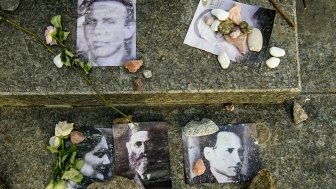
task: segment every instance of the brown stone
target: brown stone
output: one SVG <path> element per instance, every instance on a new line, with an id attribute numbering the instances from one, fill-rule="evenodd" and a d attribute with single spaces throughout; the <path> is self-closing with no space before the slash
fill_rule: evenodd
<path id="1" fill-rule="evenodd" d="M 265 144 L 271 137 L 271 132 L 270 130 L 265 124 L 261 123 L 254 123 L 256 124 L 252 124 L 249 128 L 249 133 L 251 137 L 255 139 L 258 143 L 260 145 Z"/>
<path id="2" fill-rule="evenodd" d="M 234 110 L 234 105 L 231 103 L 227 103 L 229 104 L 225 104 L 226 110 L 226 111 L 233 112 Z"/>
<path id="3" fill-rule="evenodd" d="M 235 3 L 234 7 L 230 9 L 229 14 L 230 12 L 229 17 L 234 23 L 234 24 L 239 25 L 241 22 L 241 13 L 240 15 L 241 8 L 239 3 Z"/>
<path id="4" fill-rule="evenodd" d="M 77 144 L 81 142 L 85 139 L 85 137 L 83 133 L 78 131 L 72 131 L 70 134 L 70 138 L 72 143 L 75 144 Z"/>
<path id="5" fill-rule="evenodd" d="M 139 78 L 134 81 L 135 90 L 138 91 L 142 91 L 143 89 L 143 83 L 141 79 Z"/>
<path id="6" fill-rule="evenodd" d="M 248 189 L 276 189 L 275 184 L 272 178 L 271 172 L 266 169 L 263 169 L 259 171 L 252 181 L 248 187 Z"/>
<path id="7" fill-rule="evenodd" d="M 295 124 L 297 124 L 297 125 L 304 121 L 308 119 L 308 115 L 307 114 L 304 110 L 301 105 L 296 102 L 294 102 L 293 111 L 293 115 Z"/>
<path id="8" fill-rule="evenodd" d="M 113 124 L 124 124 L 128 123 L 132 121 L 132 115 L 127 115 L 129 116 L 117 118 L 113 120 Z"/>
<path id="9" fill-rule="evenodd" d="M 141 60 L 129 60 L 131 61 L 127 61 L 124 65 L 125 68 L 128 69 L 129 72 L 133 73 L 137 72 L 138 69 L 143 65 L 143 61 Z"/>
<path id="10" fill-rule="evenodd" d="M 230 43 L 236 46 L 242 54 L 245 54 L 246 53 L 246 49 L 245 46 L 247 38 L 247 34 L 246 33 L 242 33 L 236 38 L 232 38 L 228 35 L 224 35 L 225 39 Z"/>
<path id="11" fill-rule="evenodd" d="M 192 170 L 195 175 L 199 176 L 203 174 L 205 172 L 206 168 L 202 159 L 198 159 L 195 164 L 193 168 L 193 170 Z"/>

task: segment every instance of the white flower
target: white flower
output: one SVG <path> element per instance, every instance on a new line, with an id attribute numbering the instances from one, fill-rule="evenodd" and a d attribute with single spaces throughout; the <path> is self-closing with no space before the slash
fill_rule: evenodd
<path id="1" fill-rule="evenodd" d="M 60 137 L 66 137 L 70 134 L 73 129 L 73 123 L 67 123 L 67 121 L 63 121 L 65 122 L 58 122 L 60 123 L 56 124 L 55 131 L 55 136 Z"/>
<path id="2" fill-rule="evenodd" d="M 55 40 L 53 39 L 53 35 L 57 34 L 56 33 L 56 28 L 52 26 L 48 26 L 46 30 L 45 31 L 46 43 L 51 45 L 51 46 L 55 44 L 57 44 Z"/>
<path id="3" fill-rule="evenodd" d="M 63 63 L 61 59 L 61 54 L 60 54 L 56 56 L 55 56 L 53 60 L 54 64 L 59 68 L 61 68 L 63 65 Z"/>
<path id="4" fill-rule="evenodd" d="M 61 142 L 61 139 L 59 137 L 55 136 L 54 136 L 50 138 L 49 141 L 49 145 L 54 148 L 56 149 L 60 146 Z"/>

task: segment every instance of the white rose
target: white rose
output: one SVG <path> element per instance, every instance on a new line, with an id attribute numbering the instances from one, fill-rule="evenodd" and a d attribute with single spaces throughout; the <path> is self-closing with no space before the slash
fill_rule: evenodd
<path id="1" fill-rule="evenodd" d="M 55 136 L 60 137 L 65 137 L 69 135 L 73 129 L 73 123 L 67 123 L 67 121 L 63 121 L 65 122 L 58 122 L 60 123 L 56 124 L 55 131 Z"/>

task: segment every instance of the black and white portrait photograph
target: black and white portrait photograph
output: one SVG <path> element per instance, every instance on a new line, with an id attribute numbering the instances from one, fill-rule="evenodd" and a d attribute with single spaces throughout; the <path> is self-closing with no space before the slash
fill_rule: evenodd
<path id="1" fill-rule="evenodd" d="M 219 131 L 213 134 L 205 136 L 187 136 L 183 134 L 183 141 L 184 159 L 186 183 L 190 184 L 213 183 L 229 183 L 249 181 L 255 176 L 260 169 L 259 152 L 259 148 L 254 138 L 250 136 L 249 126 L 250 124 L 239 124 L 237 125 L 225 125 L 219 126 Z"/>
<path id="2" fill-rule="evenodd" d="M 91 60 L 94 66 L 120 66 L 128 60 L 135 59 L 136 55 L 136 0 L 78 0 L 77 38 L 77 51 L 80 57 L 84 58 L 86 60 Z"/>
<path id="3" fill-rule="evenodd" d="M 113 134 L 115 150 L 115 163 L 114 168 L 116 175 L 127 177 L 137 183 L 142 188 L 172 188 L 171 178 L 169 152 L 168 141 L 168 125 L 164 122 L 143 122 L 141 123 L 134 123 L 113 125 Z"/>
<path id="4" fill-rule="evenodd" d="M 276 11 L 273 10 L 251 5 L 241 3 L 231 0 L 209 0 L 205 6 L 202 0 L 199 3 L 191 23 L 184 41 L 184 44 L 218 55 L 225 52 L 231 61 L 238 62 L 245 60 L 254 60 L 264 56 L 266 52 L 272 31 Z M 262 42 L 262 47 L 256 51 L 255 50 L 251 50 L 247 43 L 249 34 L 254 27 L 260 30 L 262 35 Z M 214 15 L 213 10 L 219 9 L 227 13 L 228 17 L 225 21 L 221 21 Z M 249 29 L 247 29 L 246 24 L 241 23 L 247 23 Z M 219 23 L 216 26 L 215 22 Z"/>
<path id="5" fill-rule="evenodd" d="M 83 128 L 77 131 L 82 132 L 85 138 L 81 143 L 76 144 L 78 151 L 78 157 L 84 161 L 84 164 L 80 171 L 84 176 L 82 183 L 77 183 L 70 181 L 67 183 L 69 189 L 84 189 L 93 182 L 107 180 L 112 178 L 113 162 L 113 149 L 112 128 Z"/>

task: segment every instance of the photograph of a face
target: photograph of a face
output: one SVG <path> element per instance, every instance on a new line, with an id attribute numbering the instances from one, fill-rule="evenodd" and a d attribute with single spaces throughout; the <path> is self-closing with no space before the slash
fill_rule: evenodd
<path id="1" fill-rule="evenodd" d="M 70 181 L 67 184 L 69 189 L 85 188 L 93 182 L 107 180 L 112 178 L 113 160 L 113 149 L 112 128 L 89 128 L 85 127 L 78 130 L 84 134 L 85 139 L 81 143 L 76 144 L 78 151 L 78 157 L 84 161 L 84 164 L 80 171 L 85 177 L 81 183 L 77 183 Z"/>
<path id="2" fill-rule="evenodd" d="M 254 138 L 250 136 L 251 130 L 250 124 L 240 124 L 236 125 L 221 125 L 219 131 L 213 134 L 206 136 L 187 136 L 183 134 L 183 144 L 184 156 L 185 176 L 187 184 L 216 183 L 228 183 L 249 181 L 255 176 L 260 169 L 259 152 L 259 148 Z"/>
<path id="3" fill-rule="evenodd" d="M 135 59 L 136 55 L 136 0 L 78 0 L 77 34 L 77 54 L 85 60 L 91 60 L 94 66 L 121 66 L 128 60 Z"/>
<path id="4" fill-rule="evenodd" d="M 265 57 L 272 31 L 276 11 L 273 10 L 245 4 L 236 2 L 231 0 L 208 0 L 206 5 L 202 4 L 202 0 L 199 3 L 185 38 L 184 43 L 190 46 L 198 48 L 216 55 L 218 55 L 225 51 L 231 61 L 240 62 L 244 60 L 249 61 L 259 60 Z M 244 34 L 242 31 L 238 31 L 239 35 L 238 37 L 233 39 L 231 35 L 225 35 L 220 32 L 216 32 L 212 30 L 210 25 L 208 25 L 206 19 L 208 18 L 217 19 L 211 14 L 211 10 L 216 9 L 220 9 L 228 12 L 235 6 L 240 7 L 240 11 L 236 12 L 232 12 L 232 16 L 241 23 L 243 21 L 247 22 L 251 28 L 257 28 L 261 31 L 263 38 L 262 48 L 260 52 L 254 52 L 249 50 L 246 42 L 248 34 Z M 233 30 L 240 30 L 238 26 L 234 26 Z M 238 13 L 241 16 L 237 19 Z M 231 19 L 231 12 L 230 17 Z"/>
<path id="5" fill-rule="evenodd" d="M 114 170 L 116 175 L 127 177 L 137 183 L 142 188 L 172 188 L 170 165 L 168 142 L 168 125 L 164 122 L 142 122 L 140 123 L 134 123 L 113 125 L 113 134 L 115 150 L 114 156 L 115 160 Z"/>

